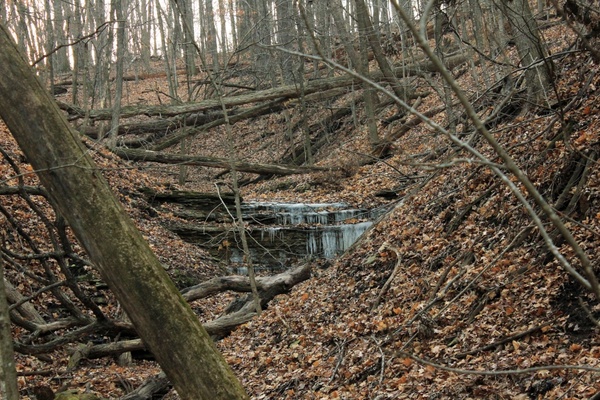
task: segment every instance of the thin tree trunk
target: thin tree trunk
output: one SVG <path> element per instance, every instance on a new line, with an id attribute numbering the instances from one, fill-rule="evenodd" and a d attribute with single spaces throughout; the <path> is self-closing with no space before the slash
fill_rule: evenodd
<path id="1" fill-rule="evenodd" d="M 118 133 L 121 105 L 123 86 L 123 67 L 125 55 L 125 48 L 126 44 L 125 29 L 126 23 L 123 8 L 128 6 L 126 0 L 116 1 L 115 8 L 115 13 L 117 21 L 117 39 L 116 78 L 115 96 L 113 104 L 113 111 L 109 142 L 109 147 L 113 147 L 116 146 Z"/>
<path id="2" fill-rule="evenodd" d="M 192 8 L 192 0 L 179 0 L 179 10 L 181 15 L 183 34 L 186 43 L 184 44 L 186 72 L 188 77 L 188 83 L 192 76 L 196 74 L 196 64 L 195 60 L 196 50 L 193 44 L 195 40 L 194 33 L 194 25 L 193 20 L 194 20 Z"/>
<path id="3" fill-rule="evenodd" d="M 230 24 L 231 28 L 232 48 L 235 50 L 233 51 L 237 50 L 239 44 L 238 37 L 238 30 L 237 23 L 238 19 L 236 18 L 236 14 L 234 10 L 234 0 L 226 0 L 228 1 L 228 5 Z"/>
<path id="4" fill-rule="evenodd" d="M 293 6 L 291 1 L 276 1 L 277 19 L 277 36 L 278 46 L 291 50 L 295 39 L 299 44 L 299 38 L 297 38 L 297 31 L 295 27 Z M 291 84 L 294 80 L 294 66 L 293 57 L 291 54 L 284 52 L 279 52 L 279 63 L 281 71 L 282 79 L 283 84 Z"/>
<path id="5" fill-rule="evenodd" d="M 55 56 L 52 52 L 56 44 L 54 30 L 52 20 L 51 7 L 50 0 L 46 0 L 46 40 L 46 44 L 45 48 L 46 54 L 50 55 L 46 58 L 47 74 L 47 79 L 49 83 L 49 89 L 51 93 L 54 93 L 54 63 L 53 61 Z"/>
<path id="6" fill-rule="evenodd" d="M 54 10 L 54 19 L 55 44 L 58 46 L 62 46 L 57 50 L 55 59 L 56 69 L 59 74 L 71 71 L 67 52 L 68 48 L 65 45 L 67 41 L 67 37 L 66 33 L 68 32 L 67 21 L 69 12 L 66 8 L 69 3 L 62 1 L 55 1 L 53 2 Z"/>
<path id="7" fill-rule="evenodd" d="M 527 68 L 525 75 L 527 84 L 528 100 L 531 104 L 538 105 L 544 105 L 547 101 L 547 93 L 551 80 L 551 76 L 550 72 L 553 67 L 550 60 L 546 58 L 546 51 L 545 46 L 540 38 L 536 21 L 529 6 L 529 0 L 514 0 L 510 2 L 500 1 L 501 8 L 509 21 L 518 52 L 521 60 L 522 66 Z"/>
<path id="8" fill-rule="evenodd" d="M 17 380 L 17 376 L 14 358 L 10 320 L 7 299 L 4 283 L 4 262 L 0 257 L 0 397 L 9 400 L 19 400 L 19 394 Z"/>
<path id="9" fill-rule="evenodd" d="M 212 1 L 205 0 L 205 24 L 207 28 L 207 49 L 209 53 L 211 58 L 210 62 L 215 72 L 219 69 L 218 49 L 217 40 L 217 36 L 215 23 L 213 7 Z"/>
<path id="10" fill-rule="evenodd" d="M 364 96 L 365 114 L 367 122 L 368 139 L 372 149 L 377 152 L 380 143 L 377 125 L 375 119 L 375 109 L 378 102 L 377 92 L 368 85 L 364 90 Z M 360 52 L 358 62 L 360 66 L 358 69 L 364 77 L 371 79 L 369 71 L 369 48 L 367 36 L 367 27 L 366 18 L 368 18 L 368 10 L 359 10 L 356 2 L 354 3 L 357 8 L 357 24 L 359 35 Z"/>
<path id="11" fill-rule="evenodd" d="M 304 161 L 309 165 L 313 164 L 313 158 L 310 134 L 308 127 L 308 114 L 306 111 L 306 89 L 305 80 L 304 61 L 300 60 L 298 67 L 298 72 L 296 76 L 296 85 L 299 89 L 300 105 L 300 125 L 302 130 L 303 148 L 303 153 L 305 157 Z M 304 43 L 302 38 L 304 35 L 305 29 L 311 29 L 311 26 L 308 21 L 304 21 L 307 26 L 303 26 L 301 19 L 296 17 L 297 39 L 299 52 L 304 54 Z"/>
<path id="12" fill-rule="evenodd" d="M 177 77 L 175 72 L 175 67 L 171 68 L 171 64 L 177 59 L 171 46 L 167 46 L 167 33 L 164 28 L 163 21 L 168 21 L 168 17 L 161 7 L 159 0 L 156 0 L 157 13 L 159 24 L 162 51 L 164 56 L 165 70 L 169 88 L 169 94 L 172 100 L 177 99 Z M 172 32 L 168 32 L 170 37 Z"/>
<path id="13" fill-rule="evenodd" d="M 383 50 L 379 39 L 379 35 L 376 31 L 369 17 L 367 5 L 364 0 L 355 0 L 358 18 L 357 18 L 364 31 L 363 33 L 367 38 L 370 46 L 373 51 L 374 56 L 385 78 L 391 86 L 396 96 L 406 101 L 409 95 L 408 88 L 405 87 L 401 88 L 387 59 L 383 52 Z"/>
<path id="14" fill-rule="evenodd" d="M 219 17 L 220 25 L 220 49 L 222 56 L 222 60 L 224 68 L 226 67 L 228 56 L 229 50 L 228 48 L 226 16 L 226 10 L 224 0 L 218 0 Z"/>
<path id="15" fill-rule="evenodd" d="M 140 0 L 139 7 L 139 14 L 138 18 L 141 25 L 140 29 L 141 31 L 140 35 L 141 59 L 145 70 L 150 71 L 151 44 L 151 10 L 151 0 Z"/>
<path id="16" fill-rule="evenodd" d="M 0 2 L 0 23 L 2 24 L 6 24 L 7 22 L 7 10 L 6 3 L 4 2 Z"/>

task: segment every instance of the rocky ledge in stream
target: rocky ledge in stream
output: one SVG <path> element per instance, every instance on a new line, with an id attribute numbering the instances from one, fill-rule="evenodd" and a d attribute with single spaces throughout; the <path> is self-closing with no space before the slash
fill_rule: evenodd
<path id="1" fill-rule="evenodd" d="M 353 208 L 344 203 L 314 203 L 242 202 L 242 211 L 249 246 L 253 262 L 256 267 L 277 270 L 288 268 L 296 260 L 310 258 L 332 258 L 343 253 L 372 225 L 374 220 L 383 214 L 386 210 L 381 208 L 369 210 Z M 185 222 L 171 223 L 167 227 L 188 242 L 194 243 L 204 248 L 226 265 L 239 273 L 245 272 L 242 245 L 239 232 L 232 220 L 235 210 L 232 196 L 183 192 L 160 193 L 149 197 L 154 202 L 176 202 L 181 206 L 175 215 L 185 218 Z"/>

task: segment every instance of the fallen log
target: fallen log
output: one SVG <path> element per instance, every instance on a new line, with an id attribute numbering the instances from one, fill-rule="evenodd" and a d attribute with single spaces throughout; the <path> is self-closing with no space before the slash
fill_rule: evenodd
<path id="1" fill-rule="evenodd" d="M 275 112 L 279 112 L 283 109 L 292 105 L 293 103 L 284 104 L 286 98 L 281 98 L 246 109 L 242 111 L 236 110 L 228 110 L 228 119 L 224 118 L 222 113 L 218 114 L 222 117 L 202 125 L 189 128 L 181 129 L 168 136 L 158 141 L 150 150 L 161 151 L 178 143 L 185 138 L 189 137 L 227 123 L 232 124 L 247 119 Z M 339 96 L 345 93 L 345 89 L 338 88 L 327 91 L 314 93 L 305 97 L 305 101 L 316 101 Z"/>
<path id="2" fill-rule="evenodd" d="M 185 138 L 189 137 L 227 123 L 231 124 L 246 119 L 251 118 L 270 113 L 280 111 L 283 107 L 284 99 L 279 99 L 253 107 L 243 111 L 239 112 L 228 111 L 228 119 L 224 118 L 222 112 L 220 118 L 215 119 L 202 125 L 181 129 L 156 143 L 151 149 L 157 151 L 163 150 L 178 143 Z"/>
<path id="3" fill-rule="evenodd" d="M 293 286 L 310 278 L 311 272 L 311 264 L 305 264 L 273 276 L 256 278 L 257 287 L 262 307 L 265 308 L 275 296 L 289 292 Z M 189 302 L 229 290 L 240 292 L 251 292 L 249 277 L 242 276 L 216 277 L 201 284 L 183 290 L 183 297 Z M 223 315 L 216 319 L 202 324 L 209 335 L 215 339 L 220 339 L 226 336 L 238 326 L 251 320 L 256 314 L 252 299 L 249 295 L 245 302 L 234 312 Z M 83 357 L 91 359 L 117 355 L 125 352 L 147 350 L 140 338 L 133 339 L 95 345 L 73 350 L 73 354 L 84 351 Z M 122 323 L 122 328 L 129 324 Z"/>
<path id="4" fill-rule="evenodd" d="M 182 114 L 201 112 L 208 110 L 219 109 L 223 106 L 228 107 L 233 107 L 257 102 L 274 100 L 279 99 L 286 99 L 299 97 L 299 89 L 294 85 L 287 85 L 275 88 L 236 96 L 224 97 L 221 99 L 208 99 L 198 102 L 179 105 L 166 105 L 162 106 L 150 105 L 146 105 L 126 106 L 121 108 L 121 118 L 128 118 L 140 115 L 170 117 Z M 307 86 L 304 94 L 310 94 L 349 85 L 353 83 L 356 78 L 350 77 L 338 77 L 312 81 Z M 74 117 L 81 118 L 85 118 L 85 111 L 81 108 L 63 102 L 59 102 L 59 107 Z M 93 120 L 110 120 L 112 113 L 112 109 L 89 110 L 89 118 Z"/>
<path id="5" fill-rule="evenodd" d="M 235 170 L 241 172 L 253 173 L 261 175 L 291 175 L 306 174 L 321 171 L 328 171 L 337 170 L 337 167 L 295 166 L 273 164 L 251 163 L 240 161 L 232 161 L 220 158 L 204 156 L 190 156 L 178 154 L 172 154 L 148 150 L 138 149 L 115 148 L 111 150 L 121 158 L 132 161 L 158 162 L 156 163 L 202 166 L 212 168 L 219 168 L 229 170 Z"/>
<path id="6" fill-rule="evenodd" d="M 148 187 L 143 187 L 138 190 L 145 195 L 149 203 L 153 204 L 162 203 L 173 203 L 183 205 L 199 210 L 206 210 L 210 211 L 222 205 L 231 206 L 235 206 L 235 194 L 226 192 L 224 193 L 206 193 L 190 191 L 176 190 L 160 192 Z"/>
<path id="7" fill-rule="evenodd" d="M 154 134 L 152 140 L 156 140 L 172 132 L 185 127 L 198 127 L 218 120 L 223 117 L 223 113 L 218 111 L 213 111 L 206 113 L 195 113 L 185 116 L 178 116 L 164 119 L 162 118 L 155 118 L 139 122 L 133 122 L 120 124 L 118 130 L 118 135 L 145 135 Z M 83 126 L 78 128 L 78 132 L 94 139 L 98 139 L 101 132 L 100 126 Z M 241 111 L 235 110 L 229 110 L 229 117 L 235 117 Z"/>
<path id="8" fill-rule="evenodd" d="M 262 300 L 267 302 L 278 294 L 285 293 L 289 291 L 293 286 L 309 278 L 310 276 L 310 265 L 306 264 L 273 276 L 263 277 L 256 277 L 257 288 Z M 212 295 L 226 290 L 230 290 L 240 292 L 251 292 L 251 288 L 249 278 L 244 276 L 228 276 L 214 278 L 197 285 L 182 290 L 183 297 L 188 301 L 192 301 Z"/>
<path id="9" fill-rule="evenodd" d="M 219 109 L 223 107 L 233 107 L 253 103 L 278 99 L 289 99 L 352 85 L 362 85 L 362 79 L 349 75 L 313 80 L 307 82 L 302 91 L 294 84 L 281 86 L 265 90 L 234 96 L 202 100 L 203 101 L 178 105 L 148 105 L 126 106 L 121 108 L 121 118 L 127 118 L 140 115 L 170 117 L 182 114 L 200 112 L 212 109 Z M 394 75 L 404 77 L 425 72 L 436 72 L 437 68 L 431 61 L 424 61 L 419 63 L 401 66 L 394 69 Z M 60 108 L 66 111 L 72 116 L 79 118 L 85 118 L 87 113 L 82 108 L 64 103 L 59 103 Z M 95 120 L 110 120 L 112 116 L 112 109 L 89 110 L 89 118 Z M 451 69 L 467 61 L 467 54 L 459 53 L 445 59 L 446 67 Z M 368 75 L 375 81 L 381 81 L 383 77 L 382 72 L 374 71 Z"/>
<path id="10" fill-rule="evenodd" d="M 149 378 L 140 386 L 136 389 L 130 392 L 126 395 L 120 398 L 120 400 L 149 400 L 153 398 L 156 393 L 163 392 L 170 389 L 171 385 L 169 381 L 164 372 L 158 374 Z"/>
<path id="11" fill-rule="evenodd" d="M 258 277 L 257 281 L 261 303 L 264 307 L 272 297 L 278 294 L 287 292 L 293 286 L 309 278 L 310 274 L 310 264 L 305 264 L 294 269 L 271 277 Z M 184 290 L 184 297 L 189 301 L 197 296 L 205 297 L 215 293 L 215 290 L 232 290 L 250 292 L 249 278 L 240 276 L 232 276 L 228 277 L 216 278 Z M 231 326 L 249 321 L 255 314 L 253 301 L 249 300 L 238 311 L 221 317 L 204 325 L 208 332 L 213 336 L 223 337 L 231 331 Z M 163 372 L 149 378 L 139 387 L 121 398 L 121 400 L 144 400 L 151 399 L 154 394 L 159 392 L 163 393 L 172 386 Z M 128 349 L 136 350 L 144 349 L 140 339 L 127 342 Z"/>

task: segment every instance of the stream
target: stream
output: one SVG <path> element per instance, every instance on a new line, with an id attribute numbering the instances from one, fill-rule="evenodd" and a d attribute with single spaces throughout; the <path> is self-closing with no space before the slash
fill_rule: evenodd
<path id="1" fill-rule="evenodd" d="M 344 203 L 313 203 L 246 202 L 242 204 L 242 209 L 252 261 L 256 268 L 277 271 L 287 269 L 297 260 L 309 258 L 331 259 L 341 254 L 356 242 L 359 237 L 372 225 L 374 220 L 384 213 L 386 209 L 355 209 Z M 207 224 L 208 218 L 203 222 L 190 223 L 170 228 L 185 240 L 202 246 L 227 265 L 232 272 L 243 274 L 247 271 L 245 264 L 239 232 L 229 223 Z M 211 219 L 226 220 L 224 217 L 216 218 L 214 212 Z M 229 213 L 234 214 L 232 206 Z"/>
<path id="2" fill-rule="evenodd" d="M 317 258 L 332 258 L 343 253 L 373 224 L 373 220 L 378 216 L 376 211 L 350 208 L 345 203 L 319 203 L 315 204 L 293 203 L 246 203 L 243 207 L 243 213 L 246 219 L 253 222 L 249 225 L 250 240 L 255 244 L 251 246 L 253 254 L 253 259 L 284 265 L 293 259 L 312 257 Z M 241 252 L 235 247 L 229 260 L 233 263 L 241 262 Z M 265 225 L 265 221 L 269 221 L 269 225 Z"/>

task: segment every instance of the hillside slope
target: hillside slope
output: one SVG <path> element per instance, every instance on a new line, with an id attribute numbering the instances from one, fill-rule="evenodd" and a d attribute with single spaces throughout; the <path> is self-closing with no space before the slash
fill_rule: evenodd
<path id="1" fill-rule="evenodd" d="M 598 380 L 600 340 L 594 320 L 600 315 L 599 301 L 571 278 L 552 257 L 522 206 L 499 179 L 485 166 L 463 161 L 468 155 L 444 146 L 440 138 L 431 138 L 424 148 L 421 143 L 428 130 L 416 128 L 398 145 L 417 155 L 413 164 L 434 165 L 445 164 L 449 167 L 420 170 L 420 179 L 407 180 L 399 173 L 395 189 L 401 198 L 393 211 L 352 251 L 328 269 L 315 271 L 314 278 L 300 285 L 263 314 L 220 343 L 220 347 L 255 398 L 319 399 L 332 398 L 358 399 L 555 398 L 589 398 L 600 391 Z M 521 115 L 508 126 L 496 129 L 497 137 L 549 201 L 556 206 L 596 269 L 600 244 L 600 169 L 596 160 L 600 149 L 597 128 L 599 78 L 597 66 L 581 54 L 565 58 L 558 94 L 573 104 L 563 116 L 570 130 L 564 130 L 553 115 Z M 389 158 L 385 164 L 395 166 L 410 176 L 417 173 L 401 166 L 408 158 L 406 153 Z M 549 226 L 551 236 L 569 260 L 577 265 L 572 251 Z M 366 187 L 354 181 L 359 190 L 375 192 L 378 183 Z M 494 159 L 490 149 L 480 140 L 476 146 Z"/>
<path id="2" fill-rule="evenodd" d="M 341 171 L 265 180 L 242 188 L 245 199 L 294 201 L 342 201 L 366 207 L 394 203 L 394 208 L 350 251 L 327 268 L 314 265 L 313 278 L 295 287 L 290 294 L 277 297 L 265 312 L 217 344 L 256 399 L 344 399 L 568 398 L 587 399 L 599 392 L 600 344 L 595 318 L 600 317 L 598 300 L 570 278 L 550 253 L 524 209 L 508 189 L 486 166 L 472 161 L 467 154 L 449 144 L 446 138 L 419 124 L 394 141 L 389 158 L 378 161 L 369 156 L 365 130 L 349 115 L 335 122 L 338 129 L 315 155 L 319 165 L 340 165 Z M 596 269 L 600 242 L 600 182 L 598 124 L 600 79 L 597 66 L 585 53 L 574 52 L 559 59 L 554 109 L 523 114 L 512 112 L 509 119 L 494 127 L 494 133 L 548 201 L 555 205 Z M 177 218 L 166 210 L 163 214 L 150 207 L 137 191 L 140 186 L 173 187 L 180 168 L 125 162 L 94 148 L 95 157 L 113 187 L 173 277 L 199 281 L 224 272 L 203 251 L 178 239 L 164 228 L 162 223 Z M 117 398 L 158 370 L 156 364 L 137 360 L 132 368 L 118 367 L 112 359 L 86 360 L 74 370 L 67 370 L 68 349 L 45 359 L 19 355 L 19 366 L 24 371 L 50 370 L 51 374 L 20 377 L 24 393 L 39 383 L 57 388 L 65 381 L 70 388 L 88 388 L 106 397 Z M 277 114 L 235 125 L 237 151 L 244 159 L 268 162 L 282 158 L 285 133 L 281 127 L 284 116 Z M 22 216 L 22 226 L 44 244 L 41 251 L 53 251 L 40 219 L 32 214 L 27 204 L 4 197 L 2 205 L 12 214 Z M 229 155 L 220 130 L 190 142 L 189 153 Z M 219 175 L 213 170 L 189 167 L 184 189 L 212 190 Z M 27 185 L 36 185 L 35 178 L 3 129 L 1 146 L 22 168 Z M 233 297 L 225 294 L 219 303 L 193 304 L 203 319 L 217 315 Z M 561 253 L 577 267 L 573 251 L 544 220 Z M 15 186 L 17 173 L 4 158 L 1 167 L 3 183 Z M 489 146 L 475 136 L 473 146 L 497 162 Z M 439 98 L 432 96 L 421 104 L 423 111 L 440 107 Z M 110 297 L 105 308 L 111 316 L 119 314 L 118 304 Z M 40 298 L 41 308 L 50 315 L 55 311 Z M 382 119 L 395 111 L 390 106 L 379 113 Z M 386 200 L 376 195 L 383 190 L 396 200 Z M 17 281 L 20 276 L 16 268 L 8 274 Z M 360 109 L 355 117 L 359 122 L 363 116 Z"/>

